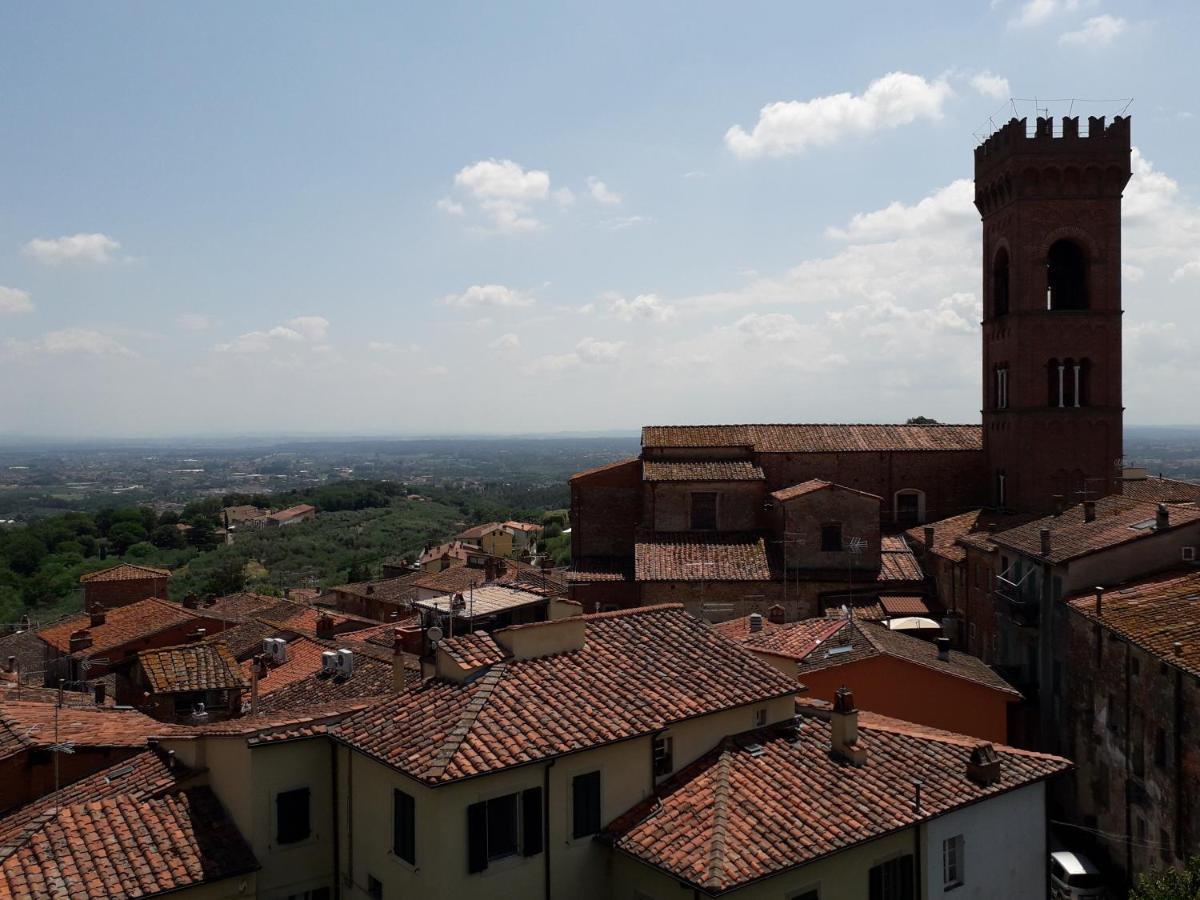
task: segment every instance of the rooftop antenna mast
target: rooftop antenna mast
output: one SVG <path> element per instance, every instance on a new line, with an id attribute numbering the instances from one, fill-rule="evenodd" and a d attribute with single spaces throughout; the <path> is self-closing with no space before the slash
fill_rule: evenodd
<path id="1" fill-rule="evenodd" d="M 848 564 L 848 582 L 849 606 L 851 618 L 853 618 L 854 603 L 853 598 L 853 570 L 855 558 L 865 550 L 867 543 L 863 538 L 855 536 L 848 539 L 846 547 Z"/>

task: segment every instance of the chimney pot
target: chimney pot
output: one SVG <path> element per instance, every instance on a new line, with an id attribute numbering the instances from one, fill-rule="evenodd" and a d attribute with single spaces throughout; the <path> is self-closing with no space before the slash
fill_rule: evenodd
<path id="1" fill-rule="evenodd" d="M 784 624 L 786 619 L 786 612 L 784 608 L 781 604 L 774 604 L 768 611 L 767 619 L 773 624 Z"/>
<path id="2" fill-rule="evenodd" d="M 1175 656 L 1180 657 L 1183 655 L 1183 645 L 1181 641 L 1177 641 L 1173 643 L 1173 650 Z"/>
<path id="3" fill-rule="evenodd" d="M 1049 556 L 1051 552 L 1051 532 L 1049 528 L 1044 527 L 1040 529 L 1041 554 L 1044 556 Z"/>
<path id="4" fill-rule="evenodd" d="M 17 659 L 15 655 L 10 655 L 7 659 L 5 672 L 12 673 L 16 671 L 16 663 Z"/>
<path id="5" fill-rule="evenodd" d="M 94 606 L 90 612 L 90 627 L 96 627 L 104 625 L 106 620 L 105 610 L 99 606 Z"/>
<path id="6" fill-rule="evenodd" d="M 761 632 L 763 628 L 763 617 L 760 613 L 754 612 L 749 617 L 749 631 L 752 633 Z"/>
<path id="7" fill-rule="evenodd" d="M 1086 500 L 1083 502 L 1084 518 L 1084 522 L 1091 522 L 1095 520 L 1095 500 Z"/>
<path id="8" fill-rule="evenodd" d="M 93 687 L 94 701 L 96 705 L 101 706 L 104 704 L 106 697 L 106 685 L 102 682 L 97 682 Z"/>
<path id="9" fill-rule="evenodd" d="M 937 658 L 941 661 L 950 661 L 950 639 L 947 637 L 937 637 Z"/>
<path id="10" fill-rule="evenodd" d="M 1165 503 L 1159 503 L 1156 512 L 1156 530 L 1164 530 L 1169 527 L 1170 521 L 1169 506 Z"/>
<path id="11" fill-rule="evenodd" d="M 194 593 L 188 593 L 185 597 L 182 603 L 182 606 L 187 609 L 194 609 L 198 608 L 199 603 L 197 595 Z"/>
<path id="12" fill-rule="evenodd" d="M 982 743 L 973 748 L 968 761 L 966 774 L 971 781 L 984 786 L 992 785 L 1001 779 L 1001 761 L 992 743 Z"/>
<path id="13" fill-rule="evenodd" d="M 926 553 L 932 550 L 934 543 L 935 530 L 933 525 L 928 525 L 924 527 L 924 540 Z"/>
<path id="14" fill-rule="evenodd" d="M 1097 586 L 1094 588 L 1095 596 L 1095 613 L 1098 618 L 1102 616 L 1102 603 L 1104 591 L 1105 590 L 1103 586 Z"/>
<path id="15" fill-rule="evenodd" d="M 334 621 L 332 617 L 327 614 L 322 612 L 318 616 L 316 623 L 316 633 L 318 637 L 325 638 L 329 638 L 333 636 L 334 626 Z"/>
<path id="16" fill-rule="evenodd" d="M 835 755 L 855 766 L 862 766 L 866 761 L 866 750 L 858 744 L 858 712 L 854 705 L 853 694 L 847 687 L 843 686 L 836 691 L 830 720 L 831 728 L 831 752 Z"/>

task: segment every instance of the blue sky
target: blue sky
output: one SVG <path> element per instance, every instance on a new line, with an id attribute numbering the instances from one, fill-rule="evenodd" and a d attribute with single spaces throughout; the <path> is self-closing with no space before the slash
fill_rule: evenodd
<path id="1" fill-rule="evenodd" d="M 1125 199 L 1126 402 L 1130 424 L 1194 421 L 1163 383 L 1200 385 L 1200 153 L 1200 103 L 1192 91 L 1200 9 L 1189 3 L 1138 4 L 1119 0 L 1005 0 L 988 4 L 430 4 L 426 12 L 389 4 L 9 4 L 0 11 L 0 421 L 8 434 L 102 436 L 286 432 L 375 434 L 589 430 L 686 421 L 898 421 L 915 414 L 978 421 L 978 218 L 970 204 L 971 150 L 978 134 L 1011 115 L 1010 97 L 1132 98 L 1136 174 Z M 1075 103 L 1075 113 L 1115 115 L 1124 102 Z"/>

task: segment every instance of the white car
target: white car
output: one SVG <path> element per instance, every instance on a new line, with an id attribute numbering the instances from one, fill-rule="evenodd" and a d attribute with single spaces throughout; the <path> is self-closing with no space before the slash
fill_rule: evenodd
<path id="1" fill-rule="evenodd" d="M 1107 896 L 1102 875 L 1097 867 L 1083 855 L 1067 851 L 1058 851 L 1050 854 L 1050 868 L 1051 900 L 1104 900 Z"/>

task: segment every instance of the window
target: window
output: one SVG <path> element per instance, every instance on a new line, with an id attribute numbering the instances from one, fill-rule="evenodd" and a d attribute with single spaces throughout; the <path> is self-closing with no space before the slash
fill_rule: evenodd
<path id="1" fill-rule="evenodd" d="M 1088 300 L 1086 288 L 1086 260 L 1082 249 L 1076 244 L 1068 240 L 1060 240 L 1051 246 L 1047 255 L 1047 310 L 1079 310 L 1088 308 Z"/>
<path id="2" fill-rule="evenodd" d="M 652 746 L 653 760 L 653 773 L 656 777 L 670 774 L 673 770 L 673 738 L 667 734 L 654 737 Z"/>
<path id="3" fill-rule="evenodd" d="M 840 523 L 829 523 L 821 526 L 821 550 L 824 552 L 839 552 L 843 549 L 842 538 L 842 527 Z"/>
<path id="4" fill-rule="evenodd" d="M 307 839 L 310 835 L 310 792 L 308 788 L 302 788 L 276 794 L 276 839 L 279 844 L 295 843 Z"/>
<path id="5" fill-rule="evenodd" d="M 963 872 L 963 835 L 957 835 L 943 840 L 942 851 L 943 883 L 944 891 L 960 886 L 964 883 Z"/>
<path id="6" fill-rule="evenodd" d="M 368 874 L 367 882 L 368 880 L 367 890 L 368 896 L 374 900 L 382 900 L 383 896 L 383 886 L 381 881 L 372 875 Z"/>
<path id="7" fill-rule="evenodd" d="M 755 728 L 763 728 L 767 723 L 767 710 L 764 708 L 754 710 L 754 724 Z"/>
<path id="8" fill-rule="evenodd" d="M 415 866 L 415 806 L 413 797 L 400 790 L 394 790 L 394 811 L 393 852 L 399 858 Z"/>
<path id="9" fill-rule="evenodd" d="M 1006 409 L 1008 406 L 1008 371 L 1007 366 L 997 366 L 994 370 L 994 393 L 993 404 L 995 409 Z"/>
<path id="10" fill-rule="evenodd" d="M 1155 731 L 1154 744 L 1154 761 L 1156 766 L 1160 768 L 1166 767 L 1167 763 L 1167 740 L 1165 730 L 1158 726 Z"/>
<path id="11" fill-rule="evenodd" d="M 906 489 L 897 492 L 895 496 L 895 515 L 897 523 L 906 527 L 918 524 L 925 519 L 925 498 L 922 491 L 911 489 Z"/>
<path id="12" fill-rule="evenodd" d="M 914 865 L 914 856 L 909 854 L 885 862 L 871 868 L 869 872 L 869 900 L 915 900 Z"/>
<path id="13" fill-rule="evenodd" d="M 1006 505 L 1007 489 L 1006 480 L 1006 473 L 1002 470 L 998 470 L 995 477 L 996 485 L 996 503 L 999 508 L 1004 508 Z"/>
<path id="14" fill-rule="evenodd" d="M 472 804 L 467 808 L 468 856 L 468 871 L 472 873 L 486 870 L 491 861 L 516 855 L 532 856 L 542 852 L 544 839 L 543 828 L 542 789 L 537 787 Z"/>
<path id="15" fill-rule="evenodd" d="M 1005 316 L 1009 310 L 1009 257 L 1007 249 L 1001 248 L 997 253 L 993 264 L 992 279 L 992 311 L 994 317 Z"/>
<path id="16" fill-rule="evenodd" d="M 573 777 L 572 787 L 573 838 L 582 838 L 599 832 L 601 825 L 601 773 L 596 771 Z"/>
<path id="17" fill-rule="evenodd" d="M 717 516 L 718 494 L 714 492 L 695 492 L 690 494 L 690 529 L 695 530 L 717 530 Z"/>

